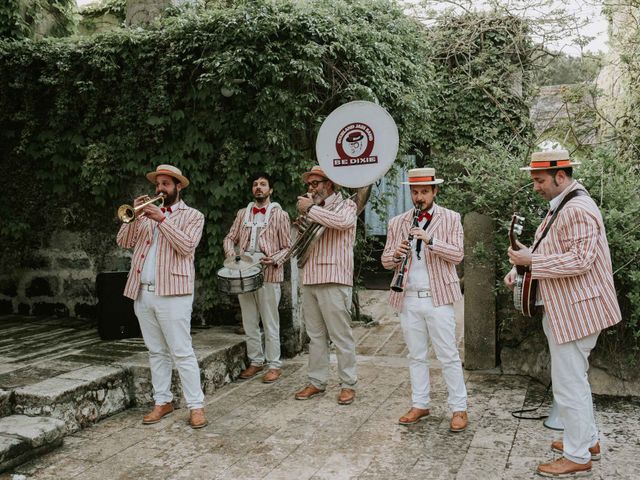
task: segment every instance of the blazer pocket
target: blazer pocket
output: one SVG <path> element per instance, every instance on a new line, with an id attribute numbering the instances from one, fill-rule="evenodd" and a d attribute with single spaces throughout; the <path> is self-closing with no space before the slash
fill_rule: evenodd
<path id="1" fill-rule="evenodd" d="M 600 290 L 598 286 L 592 286 L 590 287 L 583 287 L 575 290 L 571 290 L 570 297 L 573 304 L 601 296 Z"/>
<path id="2" fill-rule="evenodd" d="M 316 262 L 319 265 L 333 265 L 337 263 L 335 257 L 333 256 L 327 256 L 323 257 L 319 257 Z"/>
<path id="3" fill-rule="evenodd" d="M 181 261 L 175 258 L 171 265 L 170 272 L 172 275 L 189 276 L 190 272 L 190 266 L 188 262 Z"/>

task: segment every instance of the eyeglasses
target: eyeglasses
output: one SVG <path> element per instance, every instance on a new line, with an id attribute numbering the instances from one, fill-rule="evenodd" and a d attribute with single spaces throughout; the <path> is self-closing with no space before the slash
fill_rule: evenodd
<path id="1" fill-rule="evenodd" d="M 326 182 L 326 180 L 315 180 L 306 183 L 307 186 L 311 186 L 313 188 L 317 188 L 317 186 L 321 183 Z"/>

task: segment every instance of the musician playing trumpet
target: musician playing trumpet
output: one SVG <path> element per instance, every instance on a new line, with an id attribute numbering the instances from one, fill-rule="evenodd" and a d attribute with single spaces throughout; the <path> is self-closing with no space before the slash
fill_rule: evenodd
<path id="1" fill-rule="evenodd" d="M 398 420 L 401 425 L 415 424 L 430 414 L 429 340 L 431 340 L 436 356 L 440 362 L 448 391 L 448 402 L 451 412 L 450 431 L 457 432 L 464 430 L 468 425 L 467 408 L 467 395 L 460 358 L 456 343 L 455 322 L 453 303 L 462 297 L 459 281 L 455 267 L 463 259 L 463 232 L 459 213 L 439 206 L 435 203 L 438 187 L 444 180 L 436 178 L 434 168 L 417 168 L 409 170 L 407 183 L 410 187 L 412 202 L 416 208 L 394 217 L 389 221 L 386 245 L 381 258 L 384 268 L 395 270 L 389 302 L 394 309 L 399 312 L 402 330 L 409 352 L 412 405 L 409 411 Z"/>
<path id="2" fill-rule="evenodd" d="M 194 253 L 203 233 L 204 215 L 196 209 L 188 207 L 180 198 L 180 192 L 189 185 L 189 181 L 178 168 L 171 165 L 159 165 L 156 170 L 147 174 L 147 179 L 156 186 L 156 194 L 165 193 L 164 204 L 162 208 L 150 203 L 142 208 L 144 215 L 138 214 L 137 219 L 123 224 L 117 236 L 118 246 L 133 250 L 131 268 L 125 288 L 124 295 L 134 300 L 134 309 L 148 350 L 155 408 L 143 417 L 143 424 L 155 424 L 174 410 L 171 386 L 172 366 L 176 366 L 179 374 L 185 399 L 190 412 L 189 423 L 192 428 L 201 428 L 207 425 L 203 407 L 204 397 L 200 381 L 200 371 L 192 346 L 190 331 L 195 278 Z M 138 197 L 134 202 L 135 207 L 145 203 L 144 197 Z"/>
<path id="3" fill-rule="evenodd" d="M 241 372 L 239 378 L 245 380 L 255 376 L 267 366 L 267 370 L 262 379 L 263 383 L 274 383 L 281 377 L 281 365 L 279 304 L 281 297 L 281 284 L 284 280 L 284 259 L 290 247 L 290 223 L 288 214 L 275 202 L 270 201 L 273 191 L 273 178 L 265 172 L 258 172 L 251 176 L 251 192 L 254 200 L 238 211 L 232 227 L 222 243 L 227 257 L 235 256 L 236 246 L 241 254 L 248 254 L 259 261 L 264 267 L 264 285 L 255 291 L 238 294 L 244 330 L 247 337 L 246 344 L 250 365 Z M 260 328 L 261 320 L 264 331 L 264 348 Z"/>

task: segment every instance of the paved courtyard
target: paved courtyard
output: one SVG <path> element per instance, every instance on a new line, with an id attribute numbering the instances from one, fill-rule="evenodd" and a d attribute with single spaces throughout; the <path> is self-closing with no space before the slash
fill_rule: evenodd
<path id="1" fill-rule="evenodd" d="M 432 415 L 422 422 L 408 427 L 397 425 L 397 419 L 410 407 L 410 391 L 406 355 L 397 318 L 378 302 L 385 292 L 374 292 L 364 297 L 363 303 L 374 315 L 376 325 L 355 327 L 359 357 L 359 381 L 356 401 L 350 406 L 339 406 L 335 400 L 338 390 L 336 376 L 323 396 L 306 401 L 296 401 L 292 395 L 306 382 L 306 354 L 285 361 L 283 379 L 272 385 L 262 384 L 259 378 L 227 385 L 207 396 L 206 405 L 209 427 L 194 431 L 186 425 L 187 411 L 182 408 L 158 424 L 144 427 L 140 422 L 144 409 L 127 410 L 65 438 L 61 448 L 19 467 L 13 472 L 0 475 L 0 479 L 311 479 L 529 479 L 538 462 L 555 458 L 548 445 L 557 433 L 543 427 L 541 421 L 517 420 L 510 411 L 540 403 L 546 387 L 525 377 L 500 375 L 496 372 L 466 372 L 469 401 L 470 426 L 465 432 L 454 434 L 448 431 L 449 413 L 446 407 L 446 390 L 437 361 L 432 366 Z M 603 459 L 594 464 L 592 479 L 632 479 L 640 476 L 640 401 L 596 398 L 597 416 L 602 435 Z M 548 400 L 541 409 L 542 414 L 548 410 Z"/>

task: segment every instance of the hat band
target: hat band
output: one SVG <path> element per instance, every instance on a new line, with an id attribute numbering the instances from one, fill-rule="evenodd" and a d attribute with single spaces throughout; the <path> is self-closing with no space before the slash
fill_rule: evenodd
<path id="1" fill-rule="evenodd" d="M 540 161 L 532 161 L 529 168 L 557 167 L 571 167 L 571 160 L 566 159 L 564 160 Z"/>
<path id="2" fill-rule="evenodd" d="M 427 177 L 410 177 L 409 180 L 410 183 L 415 182 L 421 182 L 430 181 L 434 181 L 435 177 L 431 176 Z"/>
<path id="3" fill-rule="evenodd" d="M 172 175 L 181 175 L 173 171 L 164 169 L 160 169 L 162 170 L 158 170 L 154 173 L 159 174 L 166 173 Z"/>

